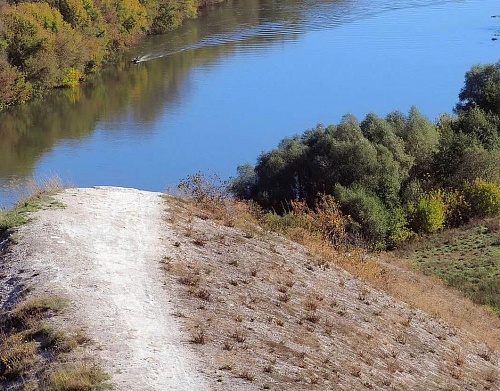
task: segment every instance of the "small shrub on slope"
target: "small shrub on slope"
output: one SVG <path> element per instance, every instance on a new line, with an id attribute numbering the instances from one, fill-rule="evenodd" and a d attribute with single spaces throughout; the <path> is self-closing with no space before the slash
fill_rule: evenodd
<path id="1" fill-rule="evenodd" d="M 474 217 L 485 217 L 500 214 L 500 187 L 493 183 L 481 179 L 477 179 L 472 183 L 466 183 L 463 190 L 465 198 L 471 206 L 471 212 Z"/>

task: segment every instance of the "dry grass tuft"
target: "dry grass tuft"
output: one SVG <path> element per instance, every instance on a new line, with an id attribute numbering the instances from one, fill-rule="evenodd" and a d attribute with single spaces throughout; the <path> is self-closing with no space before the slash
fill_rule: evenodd
<path id="1" fill-rule="evenodd" d="M 41 181 L 36 181 L 33 179 L 28 182 L 26 186 L 27 193 L 26 200 L 29 201 L 34 199 L 38 199 L 55 194 L 65 188 L 63 184 L 61 179 L 57 176 L 53 176 Z"/>
<path id="2" fill-rule="evenodd" d="M 200 276 L 197 274 L 193 273 L 189 273 L 189 274 L 179 277 L 178 281 L 182 284 L 188 286 L 196 286 L 199 284 L 200 280 Z"/>
<path id="3" fill-rule="evenodd" d="M 243 379 L 251 382 L 254 381 L 255 377 L 252 373 L 247 370 L 245 370 L 239 374 L 239 378 L 240 377 Z"/>
<path id="4" fill-rule="evenodd" d="M 236 342 L 241 343 L 245 342 L 246 341 L 246 337 L 242 331 L 243 330 L 237 329 L 236 329 L 231 336 Z"/>
<path id="5" fill-rule="evenodd" d="M 47 375 L 43 382 L 43 390 L 50 391 L 76 391 L 93 390 L 106 388 L 110 387 L 105 386 L 105 382 L 110 379 L 109 375 L 101 370 L 95 363 L 79 362 L 81 363 L 69 364 L 60 364 Z"/>
<path id="6" fill-rule="evenodd" d="M 194 332 L 192 337 L 190 341 L 194 344 L 198 344 L 202 345 L 206 343 L 206 334 L 204 329 L 200 327 L 199 326 L 195 332 Z"/>
<path id="7" fill-rule="evenodd" d="M 196 297 L 197 297 L 205 301 L 210 301 L 211 292 L 204 288 L 200 288 L 196 293 Z"/>
<path id="8" fill-rule="evenodd" d="M 31 298 L 19 304 L 9 312 L 1 314 L 0 331 L 0 386 L 13 391 L 22 390 L 38 390 L 57 391 L 88 390 L 107 387 L 106 381 L 110 377 L 93 363 L 85 363 L 71 364 L 71 353 L 77 351 L 79 347 L 86 344 L 90 341 L 80 331 L 64 330 L 59 327 L 52 326 L 50 322 L 55 315 L 66 307 L 68 303 L 65 299 L 58 296 L 44 296 Z"/>

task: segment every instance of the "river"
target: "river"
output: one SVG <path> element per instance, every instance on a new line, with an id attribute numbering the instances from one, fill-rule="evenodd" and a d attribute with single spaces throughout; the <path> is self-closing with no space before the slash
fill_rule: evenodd
<path id="1" fill-rule="evenodd" d="M 55 91 L 44 99 L 0 114 L 0 206 L 9 206 L 23 193 L 25 184 L 32 178 L 42 180 L 57 175 L 66 184 L 80 186 L 111 185 L 163 191 L 188 175 L 201 171 L 227 178 L 235 175 L 237 165 L 254 162 L 261 152 L 275 147 L 283 137 L 299 133 L 320 123 L 338 123 L 348 111 L 362 119 L 369 111 L 384 116 L 395 109 L 407 113 L 412 104 L 433 121 L 441 113 L 453 111 L 466 71 L 474 64 L 500 61 L 500 42 L 491 39 L 500 28 L 500 20 L 490 17 L 500 12 L 497 0 L 456 0 L 442 1 L 420 0 L 305 0 L 230 0 L 169 34 L 145 38 L 116 64 L 76 90 Z M 145 61 L 135 65 L 129 61 L 136 55 Z"/>

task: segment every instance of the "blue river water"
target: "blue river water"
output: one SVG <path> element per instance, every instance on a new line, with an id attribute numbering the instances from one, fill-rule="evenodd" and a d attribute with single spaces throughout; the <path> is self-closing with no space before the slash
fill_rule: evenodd
<path id="1" fill-rule="evenodd" d="M 223 5 L 167 35 L 146 38 L 117 65 L 108 69 L 96 83 L 83 87 L 81 92 L 48 98 L 44 105 L 54 105 L 41 111 L 39 103 L 0 116 L 0 165 L 0 205 L 9 206 L 20 196 L 26 181 L 57 176 L 65 183 L 82 187 L 101 185 L 134 187 L 148 190 L 163 191 L 188 175 L 201 171 L 226 178 L 236 175 L 237 165 L 254 162 L 261 152 L 275 147 L 281 139 L 321 124 L 338 123 L 344 114 L 351 113 L 361 118 L 371 111 L 382 117 L 394 110 L 407 112 L 413 104 L 432 121 L 445 112 L 452 112 L 467 70 L 474 64 L 500 61 L 500 42 L 491 39 L 500 28 L 500 19 L 490 17 L 500 12 L 498 0 L 458 0 L 452 1 L 404 0 L 395 5 L 390 0 L 286 1 L 279 3 L 254 0 Z M 139 55 L 144 61 L 134 66 L 128 59 Z"/>

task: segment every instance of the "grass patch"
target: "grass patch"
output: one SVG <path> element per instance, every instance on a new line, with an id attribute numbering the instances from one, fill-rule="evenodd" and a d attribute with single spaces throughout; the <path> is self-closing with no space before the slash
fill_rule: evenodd
<path id="1" fill-rule="evenodd" d="M 476 303 L 490 306 L 500 317 L 500 216 L 475 222 L 460 228 L 446 231 L 427 237 L 422 241 L 409 244 L 396 253 L 412 261 L 416 267 L 428 275 L 435 275 L 451 286 L 459 290 Z"/>
<path id="2" fill-rule="evenodd" d="M 50 196 L 63 189 L 63 186 L 58 178 L 52 178 L 40 184 L 34 181 L 28 185 L 28 195 L 17 203 L 12 209 L 4 210 L 0 210 L 0 237 L 9 231 L 30 221 L 30 214 L 44 208 L 57 207 L 63 207 L 64 205 L 50 197 Z"/>
<path id="3" fill-rule="evenodd" d="M 30 220 L 29 213 L 39 210 L 41 206 L 40 202 L 36 201 L 26 201 L 21 204 L 16 205 L 13 209 L 0 212 L 0 235 L 2 235 L 7 231 L 14 228 L 24 224 Z"/>
<path id="4" fill-rule="evenodd" d="M 108 389 L 109 387 L 105 382 L 110 379 L 110 376 L 93 363 L 79 363 L 77 364 L 67 364 L 58 366 L 45 378 L 43 390 L 48 391 L 78 391 L 97 390 Z"/>
<path id="5" fill-rule="evenodd" d="M 50 318 L 65 308 L 69 304 L 65 299 L 57 296 L 44 296 L 30 299 L 19 304 L 11 311 L 0 314 L 0 384 L 0 388 L 15 391 L 20 390 L 65 390 L 79 391 L 101 389 L 108 386 L 106 382 L 110 377 L 106 374 L 93 363 L 72 363 L 70 353 L 89 341 L 83 334 L 54 327 L 50 324 Z"/>

